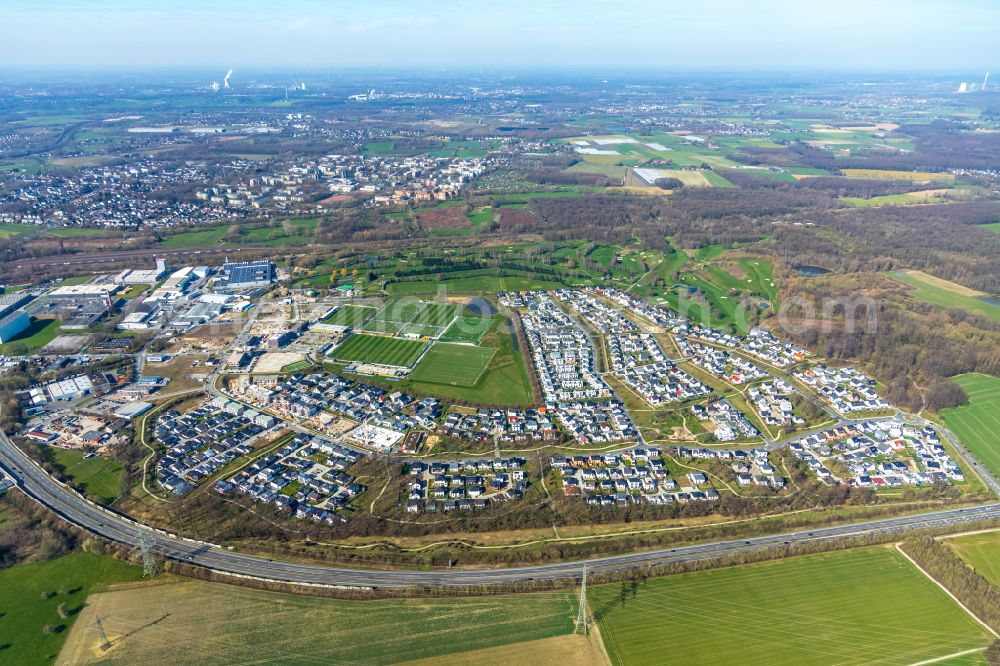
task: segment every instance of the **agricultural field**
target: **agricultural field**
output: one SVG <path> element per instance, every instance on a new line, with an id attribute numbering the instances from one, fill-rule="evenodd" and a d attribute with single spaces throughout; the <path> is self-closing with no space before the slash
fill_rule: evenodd
<path id="1" fill-rule="evenodd" d="M 735 663 L 800 664 L 822 663 L 857 664 L 909 664 L 989 645 L 992 637 L 931 581 L 891 547 L 875 547 L 787 559 L 653 579 L 632 589 L 618 585 L 596 586 L 590 591 L 589 608 L 596 618 L 613 665 L 660 664 L 668 654 L 670 664 Z"/>
<path id="2" fill-rule="evenodd" d="M 908 292 L 911 296 L 932 304 L 947 308 L 959 308 L 1000 322 L 1000 302 L 989 299 L 988 295 L 919 271 L 891 272 L 890 278 L 914 288 Z"/>
<path id="3" fill-rule="evenodd" d="M 358 334 L 354 334 L 334 350 L 332 357 L 342 361 L 351 361 L 395 366 L 410 367 L 428 345 L 424 342 L 395 338 Z"/>
<path id="4" fill-rule="evenodd" d="M 90 236 L 111 237 L 119 238 L 123 236 L 123 232 L 110 229 L 93 228 L 83 227 L 62 227 L 49 230 L 47 233 L 56 237 L 69 238 Z"/>
<path id="5" fill-rule="evenodd" d="M 993 531 L 974 534 L 969 534 L 949 539 L 945 541 L 964 561 L 995 586 L 1000 587 L 1000 532 Z"/>
<path id="6" fill-rule="evenodd" d="M 626 171 L 626 167 L 613 164 L 603 164 L 586 161 L 582 161 L 574 164 L 565 170 L 568 173 L 589 173 L 603 175 L 612 178 L 621 179 L 625 177 Z"/>
<path id="7" fill-rule="evenodd" d="M 997 434 L 1000 430 L 1000 378 L 973 373 L 953 377 L 952 380 L 958 383 L 967 393 L 969 400 L 968 404 L 953 408 L 941 410 L 940 414 L 946 425 L 972 453 L 977 458 L 995 474 L 1000 474 L 1000 442 L 997 438 Z"/>
<path id="8" fill-rule="evenodd" d="M 927 182 L 936 180 L 945 181 L 953 181 L 955 178 L 953 174 L 947 173 L 889 170 L 844 168 L 842 171 L 844 175 L 850 178 L 880 179 L 883 180 L 907 180 L 915 182 Z"/>
<path id="9" fill-rule="evenodd" d="M 111 460 L 98 456 L 86 458 L 82 451 L 53 447 L 40 447 L 44 454 L 60 467 L 68 480 L 89 496 L 97 498 L 110 505 L 119 495 L 124 468 L 124 464 L 116 460 Z"/>
<path id="10" fill-rule="evenodd" d="M 662 133 L 647 135 L 617 135 L 583 136 L 560 140 L 572 145 L 580 158 L 588 164 L 609 165 L 626 164 L 636 166 L 649 160 L 669 161 L 671 167 L 697 167 L 708 165 L 717 168 L 739 166 L 726 155 L 738 146 L 731 141 L 724 144 L 717 144 L 695 135 L 686 136 Z"/>
<path id="11" fill-rule="evenodd" d="M 375 307 L 364 306 L 344 305 L 339 307 L 331 314 L 324 319 L 320 323 L 354 328 L 358 328 L 376 312 Z"/>
<path id="12" fill-rule="evenodd" d="M 241 664 L 259 661 L 261 647 L 267 645 L 268 663 L 342 663 L 391 664 L 556 637 L 571 634 L 576 610 L 574 591 L 476 598 L 357 601 L 326 599 L 255 590 L 221 584 L 190 581 L 91 595 L 61 655 L 58 664 L 158 664 L 169 651 L 171 664 Z M 98 639 L 93 622 L 99 616 L 114 647 L 102 655 L 95 648 Z M 173 650 L 179 635 L 197 635 L 197 650 Z"/>
<path id="13" fill-rule="evenodd" d="M 690 170 L 646 168 L 636 168 L 632 172 L 640 182 L 630 183 L 640 185 L 645 184 L 654 186 L 656 179 L 673 178 L 678 180 L 686 187 L 732 187 L 732 184 L 727 181 L 720 175 L 708 170 Z"/>
<path id="14" fill-rule="evenodd" d="M 0 569 L 0 662 L 22 666 L 53 663 L 81 613 L 91 592 L 112 584 L 136 580 L 141 577 L 141 569 L 113 559 L 87 553 L 79 552 L 42 562 L 18 565 L 7 569 Z M 57 609 L 64 603 L 68 611 L 67 619 L 61 619 Z M 87 628 L 92 630 L 93 618 Z M 52 633 L 44 632 L 47 625 Z"/>
<path id="15" fill-rule="evenodd" d="M 409 376 L 415 381 L 456 386 L 474 386 L 482 375 L 497 349 L 460 344 L 434 343 Z"/>
<path id="16" fill-rule="evenodd" d="M 939 189 L 933 189 L 899 194 L 876 196 L 870 198 L 848 197 L 841 197 L 840 201 L 852 207 L 872 207 L 902 205 L 915 205 L 947 202 L 951 199 L 962 195 L 963 190 Z"/>
<path id="17" fill-rule="evenodd" d="M 253 228 L 243 228 L 239 235 L 230 237 L 231 224 L 224 224 L 202 229 L 187 231 L 165 237 L 160 243 L 161 247 L 174 249 L 206 247 L 222 244 L 237 246 L 242 245 L 252 245 L 274 247 L 305 245 L 313 241 L 313 233 L 318 222 L 313 218 L 287 219 L 279 223 Z"/>
<path id="18" fill-rule="evenodd" d="M 168 236 L 161 241 L 160 246 L 164 248 L 176 249 L 177 248 L 206 247 L 219 244 L 228 233 L 228 225 L 220 225 L 208 229 L 184 232 Z"/>

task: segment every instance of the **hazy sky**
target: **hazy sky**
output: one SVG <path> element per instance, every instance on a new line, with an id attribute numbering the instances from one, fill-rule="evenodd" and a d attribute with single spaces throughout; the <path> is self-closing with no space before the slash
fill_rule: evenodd
<path id="1" fill-rule="evenodd" d="M 988 68 L 1000 69 L 1000 0 L 632 0 L 282 0 L 0 0 L 0 67 L 75 66 L 335 67 L 340 66 L 604 67 L 671 70 L 718 69 L 931 71 L 980 72 Z"/>

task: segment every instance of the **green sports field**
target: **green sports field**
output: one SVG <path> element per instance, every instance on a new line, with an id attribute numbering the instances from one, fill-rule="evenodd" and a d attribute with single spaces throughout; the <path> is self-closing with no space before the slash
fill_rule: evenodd
<path id="1" fill-rule="evenodd" d="M 326 324 L 356 328 L 362 324 L 376 312 L 375 308 L 366 306 L 359 306 L 345 305 L 339 307 L 330 315 L 321 321 Z"/>
<path id="2" fill-rule="evenodd" d="M 375 320 L 402 323 L 408 323 L 424 308 L 424 304 L 416 299 L 410 298 L 399 298 L 388 301 L 383 307 L 375 316 Z"/>
<path id="3" fill-rule="evenodd" d="M 946 425 L 973 454 L 995 474 L 1000 474 L 1000 441 L 996 435 L 1000 430 L 1000 378 L 974 373 L 952 377 L 953 381 L 957 382 L 967 393 L 970 402 L 959 407 L 941 410 L 940 414 Z"/>
<path id="4" fill-rule="evenodd" d="M 611 585 L 593 587 L 589 599 L 589 611 L 598 618 L 599 630 L 614 665 L 739 663 L 750 664 L 910 664 L 988 645 L 992 638 L 948 596 L 891 547 L 873 547 L 679 575 L 638 583 L 634 597 L 629 586 Z"/>
<path id="5" fill-rule="evenodd" d="M 399 332 L 402 335 L 416 335 L 422 337 L 437 337 L 442 331 L 441 327 L 436 326 L 411 323 L 402 326 Z"/>
<path id="6" fill-rule="evenodd" d="M 495 348 L 443 343 L 435 343 L 410 375 L 412 380 L 439 384 L 463 386 L 474 386 L 496 352 Z"/>
<path id="7" fill-rule="evenodd" d="M 361 331 L 367 331 L 376 333 L 393 334 L 398 333 L 405 324 L 399 322 L 383 320 L 372 318 L 358 328 Z"/>
<path id="8" fill-rule="evenodd" d="M 360 334 L 355 334 L 334 350 L 333 357 L 340 360 L 397 366 L 410 366 L 418 357 L 427 345 L 425 342 Z"/>
<path id="9" fill-rule="evenodd" d="M 410 323 L 415 324 L 428 325 L 440 327 L 447 326 L 461 311 L 463 307 L 450 304 L 432 303 L 428 303 L 414 316 Z"/>
<path id="10" fill-rule="evenodd" d="M 1000 532 L 987 532 L 989 533 L 971 534 L 950 539 L 945 542 L 967 563 L 973 567 L 976 571 L 994 585 L 1000 587 Z"/>
<path id="11" fill-rule="evenodd" d="M 491 317 L 474 316 L 461 316 L 448 328 L 441 338 L 442 341 L 466 342 L 478 343 L 495 320 Z"/>

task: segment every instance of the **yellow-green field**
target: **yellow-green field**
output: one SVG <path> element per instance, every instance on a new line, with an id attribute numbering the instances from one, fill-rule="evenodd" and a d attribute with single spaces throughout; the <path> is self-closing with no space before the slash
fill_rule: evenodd
<path id="1" fill-rule="evenodd" d="M 994 585 L 1000 587 L 1000 532 L 993 531 L 983 533 L 966 535 L 947 540 L 946 543 L 955 550 L 958 555 L 981 575 Z"/>
<path id="2" fill-rule="evenodd" d="M 72 628 L 77 624 L 90 592 L 102 586 L 140 578 L 142 569 L 113 559 L 82 552 L 78 552 L 46 561 L 20 565 L 0 570 L 0 663 L 15 666 L 32 666 L 36 664 L 53 664 Z M 59 608 L 64 603 L 67 612 L 65 619 L 59 615 Z M 94 627 L 92 617 L 88 629 Z"/>
<path id="3" fill-rule="evenodd" d="M 950 199 L 965 196 L 962 190 L 934 189 L 897 194 L 877 196 L 869 198 L 851 197 L 841 197 L 840 201 L 852 207 L 862 207 L 903 206 L 942 203 L 948 202 Z"/>
<path id="4" fill-rule="evenodd" d="M 57 663 L 67 665 L 92 664 L 198 665 L 277 664 L 390 664 L 566 635 L 572 631 L 576 608 L 573 591 L 503 597 L 353 601 L 324 599 L 248 589 L 220 584 L 188 581 L 90 596 Z M 114 647 L 103 655 L 98 648 L 95 617 L 99 616 Z"/>
<path id="5" fill-rule="evenodd" d="M 909 293 L 916 298 L 932 304 L 947 308 L 959 308 L 1000 322 L 1000 306 L 993 303 L 986 299 L 986 295 L 972 295 L 979 293 L 962 286 L 916 271 L 888 273 L 890 277 L 913 288 Z"/>
<path id="6" fill-rule="evenodd" d="M 630 585 L 596 586 L 590 594 L 590 609 L 596 616 L 613 665 L 676 664 L 911 664 L 989 645 L 992 637 L 948 596 L 892 547 L 877 547 L 800 557 L 661 578 L 638 584 L 633 595 Z"/>
<path id="7" fill-rule="evenodd" d="M 976 373 L 971 373 L 957 376 L 952 378 L 967 392 L 969 403 L 955 408 L 941 410 L 940 415 L 947 426 L 974 455 L 995 474 L 1000 474 L 1000 430 L 1000 378 Z"/>
<path id="8" fill-rule="evenodd" d="M 936 180 L 947 181 L 954 181 L 954 175 L 949 173 L 891 170 L 845 168 L 841 170 L 844 175 L 851 178 L 859 178 L 889 180 L 907 180 L 917 182 L 923 182 Z"/>

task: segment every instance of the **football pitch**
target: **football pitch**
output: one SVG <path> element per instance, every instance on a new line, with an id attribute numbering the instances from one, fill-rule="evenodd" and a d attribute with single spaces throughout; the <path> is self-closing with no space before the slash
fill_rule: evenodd
<path id="1" fill-rule="evenodd" d="M 359 306 L 345 305 L 339 307 L 330 315 L 321 321 L 325 324 L 357 328 L 375 313 L 375 308 L 364 306 Z"/>
<path id="2" fill-rule="evenodd" d="M 441 332 L 441 328 L 435 326 L 410 323 L 403 326 L 402 327 L 399 332 L 402 335 L 414 335 L 422 337 L 429 337 L 433 338 L 438 336 Z"/>
<path id="3" fill-rule="evenodd" d="M 493 322 L 493 318 L 488 316 L 473 316 L 465 315 L 458 318 L 454 322 L 441 337 L 441 341 L 468 342 L 478 343 L 482 338 L 490 327 Z"/>
<path id="4" fill-rule="evenodd" d="M 410 379 L 431 383 L 464 386 L 474 386 L 496 352 L 495 348 L 443 343 L 435 343 L 410 375 Z"/>
<path id="5" fill-rule="evenodd" d="M 493 318 L 463 314 L 464 306 L 448 303 L 428 303 L 417 300 L 412 297 L 404 297 L 390 300 L 376 312 L 372 309 L 365 308 L 365 312 L 347 313 L 341 314 L 342 308 L 329 317 L 324 323 L 350 325 L 362 331 L 392 335 L 427 337 L 455 342 L 471 342 L 478 343 L 489 328 Z"/>
<path id="6" fill-rule="evenodd" d="M 401 324 L 410 322 L 424 306 L 424 304 L 412 298 L 401 298 L 388 301 L 375 316 L 374 319 L 378 321 L 396 322 Z"/>
<path id="7" fill-rule="evenodd" d="M 360 334 L 355 334 L 334 350 L 332 356 L 339 360 L 407 367 L 413 364 L 427 345 L 425 342 Z"/>
<path id="8" fill-rule="evenodd" d="M 434 303 L 428 303 L 416 314 L 410 323 L 435 326 L 440 327 L 447 326 L 463 308 L 457 305 Z"/>
<path id="9" fill-rule="evenodd" d="M 874 547 L 670 576 L 638 584 L 634 597 L 630 588 L 617 585 L 594 586 L 589 599 L 590 612 L 595 615 L 609 656 L 617 665 L 738 663 L 753 664 L 911 664 L 972 649 L 988 647 L 992 637 L 938 587 L 891 547 Z"/>
<path id="10" fill-rule="evenodd" d="M 1000 474 L 1000 444 L 995 433 L 1000 432 L 1000 379 L 987 375 L 971 373 L 951 378 L 966 390 L 969 400 L 968 404 L 953 408 L 941 410 L 940 414 L 946 425 L 972 453 L 995 474 Z"/>

